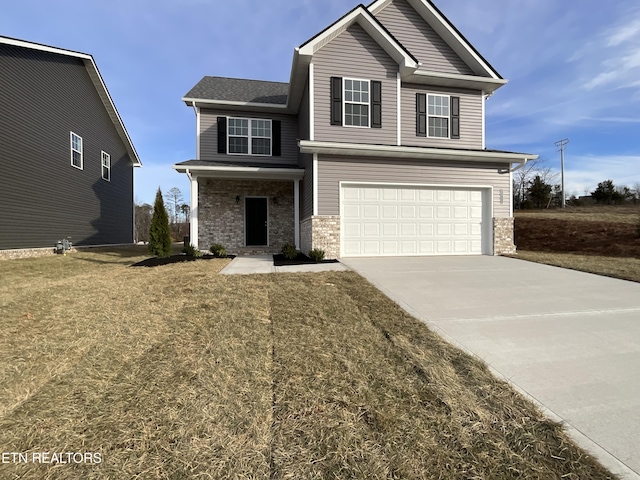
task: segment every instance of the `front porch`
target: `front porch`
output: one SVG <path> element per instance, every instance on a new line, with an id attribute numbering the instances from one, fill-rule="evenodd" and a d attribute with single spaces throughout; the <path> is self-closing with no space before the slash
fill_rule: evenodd
<path id="1" fill-rule="evenodd" d="M 296 244 L 295 211 L 295 202 L 294 181 L 264 181 L 204 178 L 199 180 L 198 189 L 198 245 L 200 249 L 207 249 L 214 243 L 222 244 L 230 252 L 237 254 L 278 253 L 285 243 Z"/>
<path id="2" fill-rule="evenodd" d="M 300 245 L 300 182 L 305 170 L 295 165 L 271 164 L 226 163 L 192 160 L 173 166 L 177 171 L 188 174 L 191 184 L 191 209 L 190 236 L 192 245 L 202 250 L 208 250 L 213 243 L 222 244 L 230 254 L 244 255 L 278 253 L 285 244 L 294 244 L 298 249 Z"/>

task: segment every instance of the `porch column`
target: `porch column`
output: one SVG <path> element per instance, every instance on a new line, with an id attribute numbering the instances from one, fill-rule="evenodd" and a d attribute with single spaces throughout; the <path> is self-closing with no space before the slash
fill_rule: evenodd
<path id="1" fill-rule="evenodd" d="M 299 194 L 299 188 L 300 180 L 296 179 L 294 182 L 294 237 L 295 245 L 298 250 L 300 249 L 300 217 Z"/>
<path id="2" fill-rule="evenodd" d="M 197 177 L 191 175 L 190 180 L 191 180 L 190 185 L 190 240 L 191 244 L 198 248 L 198 182 Z"/>

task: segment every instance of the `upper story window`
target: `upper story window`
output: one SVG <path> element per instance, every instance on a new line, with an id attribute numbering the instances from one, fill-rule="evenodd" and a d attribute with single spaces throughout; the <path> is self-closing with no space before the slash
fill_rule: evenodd
<path id="1" fill-rule="evenodd" d="M 370 89 L 370 85 L 369 80 L 362 80 L 350 79 L 344 78 L 344 126 L 369 127 Z"/>
<path id="2" fill-rule="evenodd" d="M 257 155 L 271 156 L 272 144 L 272 121 L 261 119 L 233 118 L 231 116 L 228 120 L 228 154 L 234 154 Z"/>
<path id="3" fill-rule="evenodd" d="M 107 180 L 105 181 L 110 181 L 110 177 L 111 163 L 110 155 L 103 151 L 101 153 L 102 179 Z"/>
<path id="4" fill-rule="evenodd" d="M 460 97 L 455 96 L 421 93 L 416 93 L 416 135 L 422 137 L 452 139 L 460 139 Z"/>
<path id="5" fill-rule="evenodd" d="M 380 81 L 335 77 L 330 77 L 330 85 L 331 125 L 347 126 L 365 128 L 382 128 L 382 85 Z"/>
<path id="6" fill-rule="evenodd" d="M 449 119 L 450 113 L 449 100 L 449 96 L 439 95 L 429 95 L 428 96 L 428 137 L 449 138 Z"/>
<path id="7" fill-rule="evenodd" d="M 79 169 L 83 169 L 83 138 L 72 132 L 70 133 L 71 143 L 71 165 Z"/>

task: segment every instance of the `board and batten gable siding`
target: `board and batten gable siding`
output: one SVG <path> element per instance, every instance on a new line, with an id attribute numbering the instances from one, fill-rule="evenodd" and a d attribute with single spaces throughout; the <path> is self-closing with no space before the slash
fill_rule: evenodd
<path id="1" fill-rule="evenodd" d="M 402 146 L 437 147 L 471 149 L 483 149 L 482 128 L 482 95 L 480 91 L 448 89 L 403 83 L 401 89 L 402 131 Z M 456 96 L 460 98 L 460 139 L 434 138 L 417 136 L 416 121 L 416 93 Z"/>
<path id="2" fill-rule="evenodd" d="M 314 77 L 315 140 L 319 141 L 397 145 L 397 79 L 398 65 L 359 25 L 354 24 L 313 55 Z M 338 77 L 380 81 L 382 89 L 382 128 L 368 128 L 331 125 L 330 77 Z"/>
<path id="3" fill-rule="evenodd" d="M 81 245 L 133 243 L 133 169 L 132 162 L 81 60 L 73 57 L 0 44 L 0 195 L 2 206 L 0 210 L 0 249 L 53 247 L 57 241 L 70 236 L 73 244 Z M 83 171 L 71 166 L 70 134 L 71 130 L 83 138 Z M 111 155 L 111 182 L 101 179 L 101 150 Z"/>
<path id="4" fill-rule="evenodd" d="M 432 72 L 470 75 L 475 75 L 471 69 L 435 31 L 413 8 L 406 0 L 393 0 L 375 16 L 402 45 L 406 47 L 422 64 L 419 69 Z"/>
<path id="5" fill-rule="evenodd" d="M 295 115 L 272 113 L 256 113 L 217 109 L 200 108 L 200 160 L 235 162 L 257 162 L 298 165 L 298 149 L 297 145 L 298 133 L 298 121 Z M 218 136 L 217 117 L 233 117 L 280 120 L 281 124 L 281 156 L 239 155 L 218 154 Z"/>
<path id="6" fill-rule="evenodd" d="M 501 174 L 497 171 L 505 165 L 501 164 L 440 161 L 418 161 L 403 159 L 396 159 L 353 157 L 320 156 L 318 163 L 318 203 L 319 215 L 340 215 L 339 197 L 340 193 L 340 182 L 366 182 L 394 184 L 432 185 L 493 186 L 493 217 L 510 218 L 510 179 L 508 174 Z"/>

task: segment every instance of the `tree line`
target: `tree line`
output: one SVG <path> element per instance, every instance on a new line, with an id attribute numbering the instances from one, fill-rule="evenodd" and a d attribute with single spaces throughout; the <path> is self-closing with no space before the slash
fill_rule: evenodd
<path id="1" fill-rule="evenodd" d="M 173 187 L 162 196 L 164 207 L 166 210 L 171 238 L 175 241 L 182 241 L 184 236 L 189 235 L 189 223 L 190 207 L 184 200 L 182 193 L 179 188 Z M 135 238 L 136 242 L 149 242 L 149 233 L 154 212 L 154 206 L 136 201 L 135 204 Z"/>
<path id="2" fill-rule="evenodd" d="M 558 182 L 559 173 L 553 171 L 548 167 L 544 165 L 544 160 L 535 160 L 529 162 L 522 168 L 513 173 L 513 203 L 515 209 L 525 209 L 559 207 L 562 202 L 562 193 L 561 186 Z M 601 204 L 622 204 L 626 202 L 632 202 L 637 203 L 640 199 L 640 181 L 631 188 L 627 186 L 615 186 L 612 180 L 604 180 L 598 184 L 596 189 L 590 192 L 584 192 L 590 194 L 590 201 Z M 567 197 L 565 191 L 565 197 L 568 204 L 579 205 L 581 201 L 575 194 Z"/>

